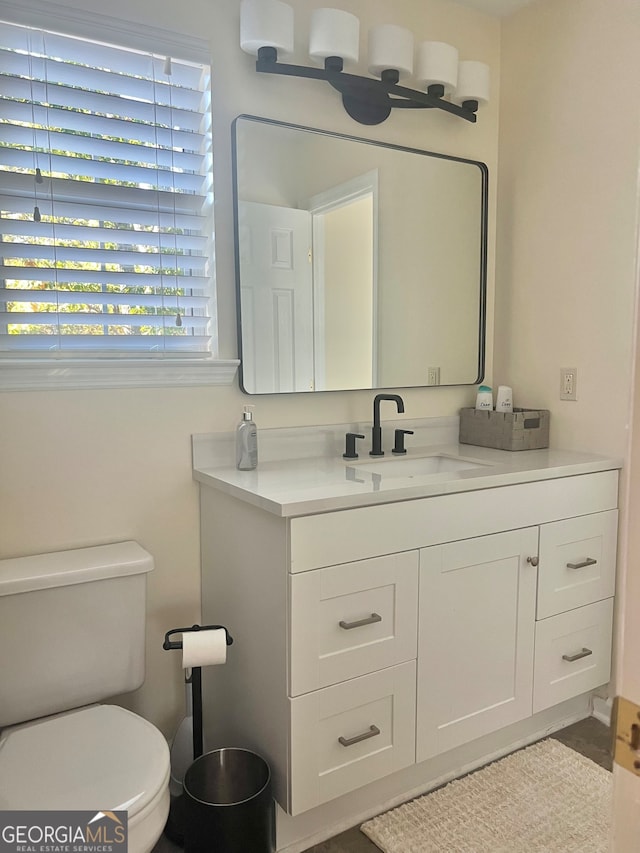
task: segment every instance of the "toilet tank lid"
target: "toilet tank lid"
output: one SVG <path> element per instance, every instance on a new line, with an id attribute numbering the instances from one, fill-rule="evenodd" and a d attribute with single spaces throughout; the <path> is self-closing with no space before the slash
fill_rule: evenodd
<path id="1" fill-rule="evenodd" d="M 29 592 L 33 591 L 149 572 L 153 569 L 153 557 L 135 541 L 126 541 L 117 543 L 8 559 L 0 560 L 0 596 Z"/>

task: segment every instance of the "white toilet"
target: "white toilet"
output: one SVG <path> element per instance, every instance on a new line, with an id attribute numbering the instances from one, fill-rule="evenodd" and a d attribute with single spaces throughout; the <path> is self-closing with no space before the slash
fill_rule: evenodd
<path id="1" fill-rule="evenodd" d="M 146 574 L 153 569 L 153 557 L 134 541 L 0 561 L 0 810 L 128 810 L 128 853 L 149 853 L 162 833 L 169 810 L 169 749 L 164 737 L 152 724 L 120 706 L 91 704 L 139 688 L 144 678 Z"/>

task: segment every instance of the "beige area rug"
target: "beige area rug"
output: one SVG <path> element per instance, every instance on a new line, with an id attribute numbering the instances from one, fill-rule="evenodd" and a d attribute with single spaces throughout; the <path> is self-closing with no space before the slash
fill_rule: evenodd
<path id="1" fill-rule="evenodd" d="M 553 739 L 547 739 L 508 756 L 459 780 L 364 823 L 360 829 L 385 853 L 607 853 L 611 820 L 612 775 L 589 759 Z"/>

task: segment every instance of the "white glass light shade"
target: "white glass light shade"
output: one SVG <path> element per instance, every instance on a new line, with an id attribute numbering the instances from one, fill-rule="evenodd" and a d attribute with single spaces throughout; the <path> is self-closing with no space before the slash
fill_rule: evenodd
<path id="1" fill-rule="evenodd" d="M 342 10 L 330 8 L 321 8 L 313 11 L 310 24 L 310 35 L 309 54 L 312 59 L 322 64 L 327 57 L 341 57 L 346 65 L 350 63 L 357 64 L 359 53 L 359 19 L 350 13 Z"/>
<path id="2" fill-rule="evenodd" d="M 418 47 L 416 76 L 421 86 L 426 89 L 433 84 L 439 84 L 444 86 L 445 94 L 449 94 L 455 90 L 458 82 L 458 50 L 453 46 L 443 42 L 431 41 L 424 41 Z"/>
<path id="3" fill-rule="evenodd" d="M 384 70 L 393 69 L 398 70 L 400 79 L 411 75 L 413 68 L 413 34 L 408 29 L 392 24 L 387 24 L 372 27 L 369 32 L 368 53 L 370 74 L 380 75 Z"/>
<path id="4" fill-rule="evenodd" d="M 461 104 L 465 101 L 470 100 L 474 100 L 480 103 L 485 103 L 489 101 L 490 93 L 490 71 L 489 66 L 482 62 L 465 60 L 459 63 L 458 72 L 458 83 L 455 95 L 455 101 Z"/>
<path id="5" fill-rule="evenodd" d="M 240 42 L 242 50 L 256 56 L 260 47 L 275 47 L 281 55 L 287 56 L 293 54 L 294 30 L 293 8 L 281 0 L 242 0 L 240 8 Z"/>

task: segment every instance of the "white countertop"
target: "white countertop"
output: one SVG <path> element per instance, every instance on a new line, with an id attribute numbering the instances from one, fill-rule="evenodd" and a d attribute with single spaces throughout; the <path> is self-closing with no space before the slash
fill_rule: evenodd
<path id="1" fill-rule="evenodd" d="M 580 452 L 551 449 L 510 452 L 454 443 L 413 445 L 404 457 L 393 456 L 387 449 L 383 458 L 375 459 L 368 455 L 368 442 L 362 442 L 358 460 L 344 460 L 341 455 L 342 447 L 329 454 L 300 456 L 292 459 L 279 458 L 260 460 L 256 471 L 238 471 L 229 461 L 227 452 L 215 459 L 196 449 L 198 442 L 203 446 L 207 436 L 194 436 L 194 479 L 206 486 L 212 487 L 282 517 L 305 515 L 371 505 L 585 474 L 621 468 L 621 459 Z M 478 467 L 432 474 L 411 474 L 411 461 L 431 455 L 442 455 L 476 463 Z M 392 474 L 384 474 L 385 461 L 394 461 Z M 323 428 L 324 445 L 331 444 L 325 439 L 331 428 Z M 407 464 L 407 476 L 403 475 L 400 464 Z M 339 425 L 334 434 L 340 434 L 345 425 Z M 373 466 L 377 471 L 364 470 Z M 226 442 L 227 451 L 231 437 Z"/>

